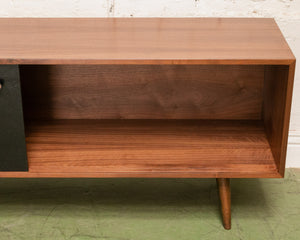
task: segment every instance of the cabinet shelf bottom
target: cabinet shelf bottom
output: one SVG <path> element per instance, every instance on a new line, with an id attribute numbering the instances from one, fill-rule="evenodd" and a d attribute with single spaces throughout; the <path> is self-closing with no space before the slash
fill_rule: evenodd
<path id="1" fill-rule="evenodd" d="M 29 172 L 1 172 L 0 177 L 126 177 L 153 177 L 216 178 L 280 177 L 261 121 L 223 120 L 55 120 L 51 121 L 36 121 L 26 124 L 26 137 L 29 167 Z"/>

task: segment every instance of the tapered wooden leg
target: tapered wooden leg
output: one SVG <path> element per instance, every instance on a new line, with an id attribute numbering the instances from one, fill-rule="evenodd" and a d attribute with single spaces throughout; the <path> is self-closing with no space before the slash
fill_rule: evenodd
<path id="1" fill-rule="evenodd" d="M 223 220 L 223 224 L 224 228 L 228 230 L 231 229 L 231 198 L 230 183 L 230 179 L 228 178 L 217 178 L 217 182 L 219 191 L 219 195 L 221 204 L 222 216 Z"/>

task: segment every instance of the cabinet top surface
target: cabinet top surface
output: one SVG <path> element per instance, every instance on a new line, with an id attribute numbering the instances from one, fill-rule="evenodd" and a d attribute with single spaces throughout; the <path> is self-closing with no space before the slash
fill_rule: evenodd
<path id="1" fill-rule="evenodd" d="M 274 20 L 265 18 L 74 18 L 23 18 L 1 18 L 0 23 L 0 64 L 291 64 L 295 58 Z"/>

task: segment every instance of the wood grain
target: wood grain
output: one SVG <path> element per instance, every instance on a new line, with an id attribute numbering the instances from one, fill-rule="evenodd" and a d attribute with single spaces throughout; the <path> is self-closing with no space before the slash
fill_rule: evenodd
<path id="1" fill-rule="evenodd" d="M 259 18 L 137 18 L 68 18 L 62 19 L 52 18 L 48 19 L 36 18 L 1 18 L 0 23 L 0 64 L 289 64 L 295 59 L 278 27 L 273 19 Z"/>
<path id="2" fill-rule="evenodd" d="M 0 177 L 204 177 L 223 178 L 246 177 L 283 177 L 284 172 L 291 101 L 295 64 L 295 59 L 280 31 L 273 19 L 188 18 L 184 19 L 167 18 L 135 19 L 30 19 L 0 19 L 0 64 L 20 64 L 26 126 L 29 172 L 0 172 Z M 151 119 L 147 120 L 99 120 L 108 118 L 119 119 Z M 154 119 L 190 119 L 186 120 L 158 120 Z"/>
<path id="3" fill-rule="evenodd" d="M 266 132 L 273 154 L 276 163 L 280 173 L 283 177 L 284 175 L 287 145 L 289 126 L 292 97 L 295 66 L 295 62 L 289 66 L 275 65 L 265 66 L 265 80 L 264 103 L 263 119 L 265 124 Z"/>
<path id="4" fill-rule="evenodd" d="M 221 204 L 221 208 L 223 223 L 224 228 L 227 230 L 231 229 L 231 198 L 230 179 L 228 178 L 217 178 L 218 187 L 219 191 L 219 195 Z"/>
<path id="5" fill-rule="evenodd" d="M 27 65 L 21 67 L 21 74 L 24 110 L 26 119 L 135 119 L 261 119 L 263 93 L 264 67 L 254 65 L 250 66 L 216 65 L 201 66 L 191 65 L 90 65 L 55 65 L 35 66 Z"/>
<path id="6" fill-rule="evenodd" d="M 201 177 L 211 177 L 215 178 L 222 177 L 278 177 L 277 169 L 261 121 L 240 121 L 178 120 L 56 120 L 33 122 L 27 125 L 26 133 L 29 167 L 29 173 L 0 173 L 0 177 Z"/>

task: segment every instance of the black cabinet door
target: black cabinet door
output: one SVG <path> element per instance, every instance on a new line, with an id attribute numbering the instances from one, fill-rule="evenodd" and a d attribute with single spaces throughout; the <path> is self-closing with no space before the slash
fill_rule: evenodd
<path id="1" fill-rule="evenodd" d="M 27 171 L 28 167 L 26 149 L 24 125 L 23 116 L 21 92 L 20 84 L 19 67 L 16 65 L 0 65 L 0 171 Z"/>

